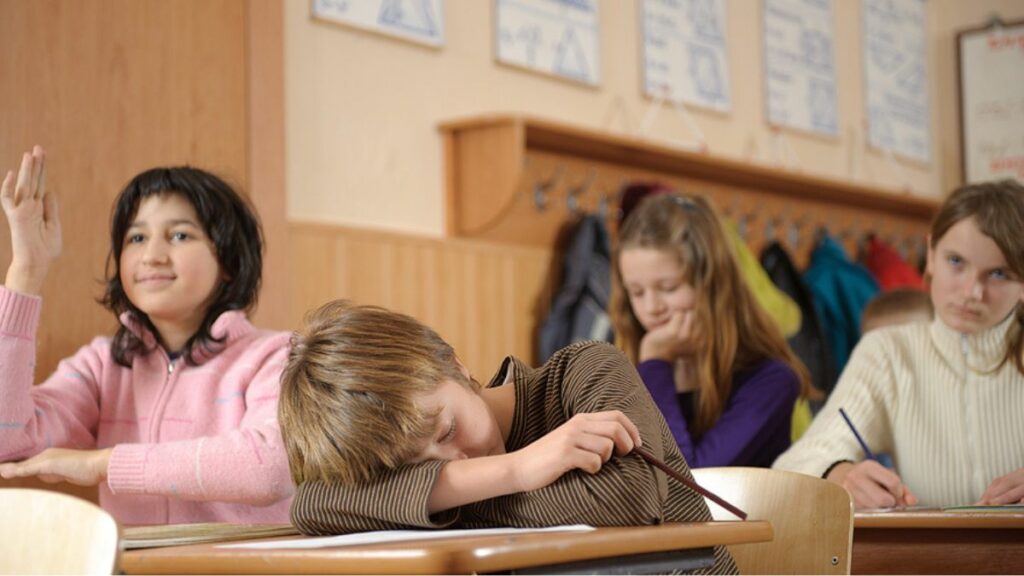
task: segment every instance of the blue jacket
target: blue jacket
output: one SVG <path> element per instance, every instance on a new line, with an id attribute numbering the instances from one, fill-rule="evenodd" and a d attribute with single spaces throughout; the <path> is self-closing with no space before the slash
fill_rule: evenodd
<path id="1" fill-rule="evenodd" d="M 812 252 L 810 264 L 804 275 L 804 280 L 813 297 L 816 310 L 823 327 L 826 339 L 831 350 L 835 373 L 840 374 L 860 336 L 860 323 L 862 312 L 867 303 L 879 292 L 879 287 L 873 276 L 862 266 L 850 261 L 840 243 L 826 234 Z"/>

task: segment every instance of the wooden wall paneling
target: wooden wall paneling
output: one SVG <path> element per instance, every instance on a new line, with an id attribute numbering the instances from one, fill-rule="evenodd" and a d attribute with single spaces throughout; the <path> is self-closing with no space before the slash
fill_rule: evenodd
<path id="1" fill-rule="evenodd" d="M 249 196 L 260 215 L 265 237 L 265 249 L 262 284 L 259 305 L 252 319 L 258 326 L 275 329 L 290 329 L 287 292 L 288 262 L 288 236 L 285 167 L 284 88 L 284 42 L 283 3 L 261 0 L 245 0 L 248 116 L 248 136 L 247 140 Z"/>
<path id="2" fill-rule="evenodd" d="M 362 304 L 380 305 L 415 317 L 432 327 L 453 346 L 478 379 L 485 380 L 506 354 L 514 354 L 529 362 L 534 362 L 533 332 L 551 301 L 551 250 L 542 248 L 509 246 L 494 243 L 456 239 L 439 239 L 305 223 L 292 223 L 290 227 L 292 255 L 291 259 L 295 272 L 290 290 L 291 318 L 297 326 L 304 312 L 335 298 L 346 298 Z"/>

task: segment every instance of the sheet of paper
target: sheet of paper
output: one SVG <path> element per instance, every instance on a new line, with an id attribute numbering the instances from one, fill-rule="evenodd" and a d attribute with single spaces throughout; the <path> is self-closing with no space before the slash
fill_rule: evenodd
<path id="1" fill-rule="evenodd" d="M 292 540 L 281 540 L 224 545 L 217 548 L 226 548 L 269 549 L 288 548 L 308 549 L 386 543 L 419 540 L 430 540 L 447 538 L 521 534 L 543 532 L 585 532 L 594 530 L 594 527 L 587 525 L 566 525 L 535 529 L 507 528 L 442 530 L 403 530 L 364 532 L 337 536 L 317 537 Z"/>

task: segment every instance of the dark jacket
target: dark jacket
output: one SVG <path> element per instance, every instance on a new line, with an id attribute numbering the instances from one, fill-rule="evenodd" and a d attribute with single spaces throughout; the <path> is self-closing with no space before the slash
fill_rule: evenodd
<path id="1" fill-rule="evenodd" d="M 613 331 L 607 311 L 610 297 L 611 275 L 611 247 L 609 234 L 601 217 L 596 215 L 588 215 L 577 224 L 568 248 L 565 252 L 561 285 L 539 335 L 538 360 L 544 362 L 556 351 L 572 343 L 589 340 L 612 341 Z"/>

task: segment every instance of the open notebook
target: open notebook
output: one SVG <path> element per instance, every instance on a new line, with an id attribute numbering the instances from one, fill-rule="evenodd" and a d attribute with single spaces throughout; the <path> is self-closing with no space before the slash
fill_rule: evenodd
<path id="1" fill-rule="evenodd" d="M 290 536 L 300 534 L 291 524 L 243 524 L 221 523 L 198 523 L 196 524 L 181 524 L 127 527 L 123 529 L 122 540 L 122 547 L 127 550 L 144 548 L 174 546 L 203 543 L 222 542 L 278 536 Z"/>

